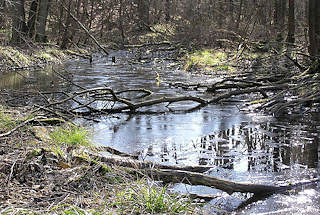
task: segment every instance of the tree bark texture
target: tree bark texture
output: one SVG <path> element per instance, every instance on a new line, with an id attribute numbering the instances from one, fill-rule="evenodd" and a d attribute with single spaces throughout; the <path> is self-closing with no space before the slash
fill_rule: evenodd
<path id="1" fill-rule="evenodd" d="M 147 26 L 150 24 L 149 14 L 150 6 L 150 0 L 137 0 L 138 2 L 138 15 L 140 26 L 140 27 Z"/>
<path id="2" fill-rule="evenodd" d="M 165 19 L 167 22 L 170 21 L 170 15 L 171 5 L 171 1 L 170 0 L 166 0 L 165 5 Z"/>
<path id="3" fill-rule="evenodd" d="M 319 56 L 320 54 L 320 4 L 319 0 L 309 0 L 309 51 L 310 55 L 315 56 Z"/>
<path id="4" fill-rule="evenodd" d="M 34 38 L 36 30 L 36 23 L 38 12 L 38 10 L 39 0 L 35 0 L 31 3 L 29 11 L 27 27 L 28 27 L 28 35 L 30 38 Z"/>
<path id="5" fill-rule="evenodd" d="M 4 21 L 4 13 L 6 5 L 5 3 L 6 1 L 5 0 L 1 0 L 0 3 L 0 23 L 3 23 Z M 3 26 L 0 26 L 0 30 L 2 27 Z"/>
<path id="6" fill-rule="evenodd" d="M 50 0 L 40 0 L 39 8 L 38 13 L 38 23 L 36 39 L 39 42 L 47 42 L 46 30 L 46 26 L 49 9 L 50 4 Z"/>
<path id="7" fill-rule="evenodd" d="M 27 27 L 25 21 L 25 9 L 24 5 L 25 1 L 23 0 L 14 0 L 16 1 L 12 1 L 12 10 L 11 8 L 12 16 L 12 32 L 11 43 L 14 44 L 20 44 L 23 42 L 23 38 L 26 32 Z"/>
<path id="8" fill-rule="evenodd" d="M 295 7 L 294 0 L 289 0 L 289 6 L 288 23 L 288 29 L 287 42 L 293 44 L 295 41 Z"/>

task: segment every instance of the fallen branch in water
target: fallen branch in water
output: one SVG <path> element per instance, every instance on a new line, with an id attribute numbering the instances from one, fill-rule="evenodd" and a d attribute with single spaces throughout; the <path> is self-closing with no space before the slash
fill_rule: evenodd
<path id="1" fill-rule="evenodd" d="M 141 172 L 150 176 L 154 179 L 163 181 L 165 183 L 183 183 L 193 185 L 201 185 L 219 189 L 228 193 L 229 194 L 236 192 L 246 193 L 261 194 L 284 192 L 291 189 L 305 185 L 313 183 L 319 182 L 320 180 L 319 178 L 311 179 L 307 181 L 293 184 L 280 186 L 274 185 L 267 185 L 247 183 L 240 182 L 236 182 L 207 175 L 200 173 L 180 170 L 168 169 L 145 169 Z M 130 169 L 130 172 L 135 173 L 139 172 L 139 170 Z"/>
<path id="2" fill-rule="evenodd" d="M 270 185 L 236 182 L 203 174 L 205 172 L 212 168 L 212 166 L 181 166 L 160 164 L 149 161 L 142 161 L 120 156 L 103 156 L 91 153 L 90 157 L 101 162 L 106 163 L 109 165 L 114 165 L 124 167 L 130 174 L 146 175 L 155 180 L 161 181 L 165 183 L 183 183 L 193 185 L 199 185 L 206 186 L 222 190 L 230 194 L 235 192 L 248 193 L 252 193 L 256 195 L 265 194 L 270 194 L 284 192 L 294 188 L 313 183 L 320 182 L 319 177 L 302 182 L 286 185 Z M 81 157 L 73 157 L 77 160 L 88 162 Z"/>
<path id="3" fill-rule="evenodd" d="M 132 113 L 137 111 L 137 109 L 150 106 L 161 104 L 166 104 L 167 109 L 173 103 L 188 101 L 186 102 L 194 102 L 199 104 L 195 107 L 192 107 L 191 109 L 203 106 L 207 104 L 207 101 L 201 98 L 197 97 L 190 96 L 172 97 L 163 97 L 140 102 L 134 102 L 130 100 L 135 99 L 141 99 L 146 97 L 152 94 L 152 92 L 146 89 L 141 88 L 137 89 L 130 89 L 124 90 L 117 92 L 110 88 L 106 87 L 96 87 L 98 88 L 87 89 L 83 89 L 79 91 L 69 93 L 63 92 L 52 92 L 52 94 L 60 93 L 63 97 L 61 100 L 46 101 L 48 104 L 41 106 L 37 105 L 41 109 L 62 118 L 71 118 L 77 116 L 95 116 L 101 114 L 128 112 Z M 125 98 L 118 96 L 125 93 L 131 93 L 142 94 L 137 96 L 135 98 Z M 71 109 L 65 108 L 70 101 L 76 103 Z M 97 104 L 103 102 L 111 104 L 109 105 L 99 106 Z M 38 92 L 43 95 L 50 94 L 50 92 Z M 63 113 L 69 116 L 62 117 Z"/>

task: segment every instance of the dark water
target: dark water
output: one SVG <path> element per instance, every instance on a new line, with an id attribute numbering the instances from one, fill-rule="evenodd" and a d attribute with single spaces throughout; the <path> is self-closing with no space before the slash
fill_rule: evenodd
<path id="1" fill-rule="evenodd" d="M 102 118 L 100 123 L 91 125 L 94 133 L 92 139 L 95 143 L 110 146 L 127 153 L 139 154 L 140 159 L 146 159 L 168 164 L 191 165 L 206 165 L 215 166 L 207 174 L 241 182 L 249 182 L 265 184 L 288 184 L 319 177 L 320 133 L 320 113 L 310 113 L 303 115 L 290 115 L 275 117 L 258 114 L 240 112 L 236 104 L 211 105 L 190 113 L 171 113 L 147 115 L 133 115 L 117 114 L 119 118 L 107 117 Z M 118 51 L 111 54 L 116 57 L 116 63 L 111 63 L 111 57 L 95 56 L 92 66 L 85 60 L 74 61 L 64 65 L 64 69 L 72 74 L 71 78 L 76 83 L 87 88 L 103 86 L 107 86 L 117 90 L 123 90 L 131 88 L 143 88 L 151 90 L 155 93 L 144 99 L 158 98 L 164 96 L 192 95 L 210 99 L 211 95 L 203 92 L 171 87 L 170 83 L 175 82 L 214 82 L 216 78 L 196 76 L 180 70 L 176 62 L 170 59 L 172 53 L 141 53 L 149 58 L 138 63 L 129 63 L 136 59 L 135 52 Z M 244 214 L 320 214 L 320 189 L 318 184 L 313 184 L 286 194 L 278 194 L 254 203 L 235 213 Z M 80 90 L 73 86 L 63 85 L 61 81 L 50 69 L 36 72 L 23 72 L 24 79 L 21 74 L 13 74 L 0 77 L 0 87 L 2 93 L 10 91 L 39 89 L 44 91 L 61 89 L 74 90 Z M 210 202 L 226 211 L 232 211 L 250 196 L 242 194 L 229 195 L 221 191 L 200 186 L 189 186 L 181 184 L 175 186 L 174 189 L 183 192 L 216 194 L 217 197 Z M 177 109 L 187 109 L 190 105 L 184 103 L 171 107 Z M 159 105 L 150 109 L 154 111 L 167 111 L 165 106 Z M 220 212 L 216 209 L 210 209 L 214 212 Z M 32 102 L 32 98 L 27 101 Z"/>

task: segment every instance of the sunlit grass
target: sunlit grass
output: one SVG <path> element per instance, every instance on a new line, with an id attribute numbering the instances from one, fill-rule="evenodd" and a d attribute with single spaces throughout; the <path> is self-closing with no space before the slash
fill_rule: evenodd
<path id="1" fill-rule="evenodd" d="M 57 49 L 49 48 L 47 50 L 46 48 L 46 53 L 47 53 L 54 56 L 55 57 L 57 57 L 59 59 L 63 59 L 67 57 L 65 53 L 62 51 Z"/>
<path id="2" fill-rule="evenodd" d="M 117 193 L 117 201 L 112 204 L 113 207 L 117 207 L 119 211 L 120 210 L 127 211 L 131 213 L 146 214 L 181 214 L 179 213 L 188 214 L 192 214 L 192 210 L 191 203 L 188 199 L 179 198 L 178 196 L 169 195 L 165 187 L 161 188 L 156 186 L 149 185 L 143 180 L 138 180 L 137 183 L 130 186 L 128 188 Z"/>
<path id="3" fill-rule="evenodd" d="M 187 60 L 185 65 L 184 68 L 185 70 L 189 70 L 194 66 L 195 66 L 208 70 L 228 71 L 233 72 L 234 68 L 233 67 L 226 64 L 226 62 L 228 59 L 228 57 L 226 53 L 222 51 L 209 49 L 202 49 L 204 50 L 197 51 L 192 53 L 187 56 Z"/>
<path id="4" fill-rule="evenodd" d="M 8 46 L 5 47 L 3 46 L 1 47 L 0 48 L 0 55 L 1 55 L 8 60 L 11 61 L 12 64 L 18 66 L 28 66 L 31 62 L 31 61 L 28 56 L 18 50 Z"/>
<path id="5" fill-rule="evenodd" d="M 45 60 L 48 62 L 55 62 L 56 60 L 57 59 L 50 54 L 44 51 L 39 52 L 36 56 L 36 57 L 40 59 Z"/>
<path id="6" fill-rule="evenodd" d="M 60 127 L 56 128 L 51 134 L 50 132 L 50 137 L 54 143 L 59 145 L 64 144 L 72 146 L 89 146 L 91 145 L 88 135 L 89 137 L 89 131 L 86 129 L 82 127 L 74 126 L 76 125 L 67 124 L 67 125 Z"/>
<path id="7" fill-rule="evenodd" d="M 164 24 L 158 23 L 160 24 L 156 24 L 152 26 L 154 30 L 156 30 L 158 32 L 165 33 L 163 34 L 170 35 L 174 35 L 176 32 L 175 26 L 171 24 Z"/>
<path id="8" fill-rule="evenodd" d="M 0 106 L 0 131 L 7 131 L 14 128 L 17 124 L 16 120 L 14 120 L 12 116 L 9 114 L 7 112 L 4 107 Z"/>

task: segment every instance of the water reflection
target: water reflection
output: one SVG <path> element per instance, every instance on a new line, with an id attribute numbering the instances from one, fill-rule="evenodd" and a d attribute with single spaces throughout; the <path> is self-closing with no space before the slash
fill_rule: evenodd
<path id="1" fill-rule="evenodd" d="M 147 156 L 154 160 L 170 162 L 178 164 L 192 164 L 216 166 L 221 167 L 239 172 L 279 172 L 283 170 L 289 169 L 293 166 L 298 166 L 301 168 L 317 168 L 319 164 L 319 137 L 320 133 L 311 126 L 307 128 L 299 124 L 292 124 L 289 126 L 285 123 L 277 121 L 258 123 L 252 121 L 239 124 L 235 123 L 231 127 L 223 125 L 229 121 L 226 118 L 216 129 L 213 125 L 210 132 L 206 132 L 202 130 L 206 123 L 200 122 L 201 126 L 197 127 L 193 122 L 189 132 L 195 134 L 194 138 L 188 142 L 170 138 L 166 141 L 161 143 L 156 143 L 149 146 Z M 211 121 L 209 124 L 213 123 L 218 124 L 219 120 Z M 201 133 L 205 133 L 207 135 L 197 136 Z M 184 136 L 188 136 L 188 131 Z M 149 156 L 150 153 L 154 156 Z M 157 156 L 162 159 L 157 159 Z M 174 133 L 177 132 L 170 130 Z"/>
<path id="2" fill-rule="evenodd" d="M 94 141 L 101 144 L 106 144 L 128 153 L 141 152 L 141 159 L 151 159 L 151 160 L 175 164 L 196 164 L 199 160 L 198 151 L 205 155 L 202 151 L 201 147 L 197 146 L 196 140 L 204 134 L 212 132 L 213 130 L 217 131 L 224 129 L 232 128 L 234 123 L 239 124 L 243 121 L 249 119 L 247 116 L 239 112 L 238 109 L 232 106 L 209 106 L 200 111 L 186 114 L 166 114 L 146 116 L 142 115 L 133 116 L 121 122 L 117 121 L 111 126 L 110 120 L 108 123 L 104 122 L 95 125 L 94 128 L 95 133 L 94 137 Z M 185 159 L 186 156 L 191 159 Z M 204 160 L 202 162 L 208 162 Z"/>
<path id="3" fill-rule="evenodd" d="M 44 69 L 40 70 L 32 70 L 34 71 L 23 70 L 15 71 L 3 74 L 1 74 L 0 79 L 0 89 L 17 90 L 39 89 L 40 90 L 51 90 L 55 88 L 56 87 L 61 87 L 59 78 L 56 76 L 52 70 L 52 66 L 49 66 Z"/>

